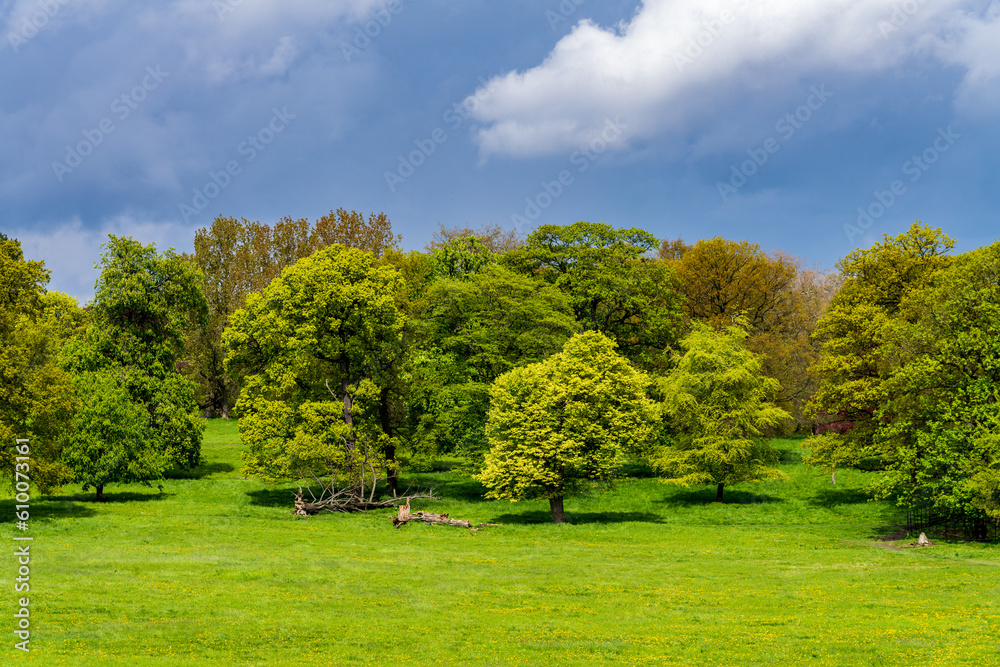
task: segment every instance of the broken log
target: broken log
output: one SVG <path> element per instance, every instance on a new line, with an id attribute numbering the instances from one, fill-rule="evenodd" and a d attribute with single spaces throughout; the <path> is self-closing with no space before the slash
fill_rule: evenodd
<path id="1" fill-rule="evenodd" d="M 431 524 L 438 524 L 462 527 L 474 530 L 478 530 L 468 521 L 449 518 L 448 514 L 437 514 L 429 512 L 420 511 L 410 514 L 407 507 L 407 514 L 404 518 L 402 510 L 399 516 L 391 517 L 393 524 L 397 528 L 411 521 L 416 521 Z M 401 506 L 401 510 L 406 506 Z"/>

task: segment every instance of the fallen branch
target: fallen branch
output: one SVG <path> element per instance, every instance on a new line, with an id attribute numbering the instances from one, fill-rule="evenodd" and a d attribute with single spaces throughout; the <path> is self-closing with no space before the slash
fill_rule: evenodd
<path id="1" fill-rule="evenodd" d="M 476 527 L 472 526 L 469 521 L 450 518 L 448 514 L 440 514 L 424 511 L 418 511 L 411 514 L 409 500 L 405 504 L 398 507 L 398 516 L 390 517 L 394 525 L 397 529 L 401 526 L 412 521 L 416 521 L 431 524 L 437 524 L 461 527 L 476 531 L 483 526 L 495 526 L 501 524 L 489 524 L 481 523 Z"/>
<path id="2" fill-rule="evenodd" d="M 411 521 L 417 521 L 430 524 L 439 524 L 455 526 L 467 528 L 473 530 L 477 530 L 469 521 L 465 520 L 452 519 L 446 514 L 438 514 L 422 511 L 418 511 L 404 518 L 396 516 L 391 518 L 394 525 L 397 528 Z"/>
<path id="3" fill-rule="evenodd" d="M 405 502 L 408 506 L 410 500 L 421 498 L 433 500 L 440 500 L 432 493 L 417 493 L 381 500 L 374 500 L 372 496 L 366 498 L 361 495 L 344 491 L 336 493 L 328 497 L 306 501 L 303 496 L 302 490 L 300 489 L 294 496 L 295 509 L 291 513 L 304 517 L 314 515 L 322 511 L 347 513 L 354 512 L 364 512 L 375 509 L 381 509 L 400 506 Z"/>

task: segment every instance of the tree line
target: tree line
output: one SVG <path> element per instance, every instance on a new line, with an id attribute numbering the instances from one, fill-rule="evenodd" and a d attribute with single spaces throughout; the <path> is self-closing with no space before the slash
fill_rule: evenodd
<path id="1" fill-rule="evenodd" d="M 440 229 L 424 251 L 403 252 L 386 216 L 338 210 L 316 221 L 284 219 L 273 225 L 221 217 L 195 234 L 194 253 L 183 255 L 111 236 L 105 246 L 94 301 L 81 309 L 67 296 L 47 291 L 44 264 L 23 260 L 18 242 L 4 238 L 0 258 L 6 298 L 0 306 L 0 366 L 6 370 L 0 437 L 35 437 L 42 457 L 34 472 L 43 491 L 76 480 L 102 494 L 105 483 L 156 480 L 171 466 L 192 467 L 199 463 L 202 416 L 239 417 L 245 472 L 265 480 L 307 479 L 363 497 L 396 492 L 399 471 L 441 455 L 456 457 L 498 499 L 548 498 L 555 522 L 564 520 L 562 498 L 592 484 L 611 483 L 628 461 L 644 461 L 670 484 L 715 485 L 721 502 L 726 484 L 781 477 L 767 435 L 815 430 L 807 461 L 831 472 L 846 465 L 878 470 L 874 493 L 900 502 L 999 517 L 995 393 L 998 245 L 953 257 L 950 238 L 917 222 L 908 232 L 847 256 L 832 274 L 808 268 L 797 257 L 718 237 L 688 243 L 597 223 L 541 226 L 525 238 L 498 226 Z"/>

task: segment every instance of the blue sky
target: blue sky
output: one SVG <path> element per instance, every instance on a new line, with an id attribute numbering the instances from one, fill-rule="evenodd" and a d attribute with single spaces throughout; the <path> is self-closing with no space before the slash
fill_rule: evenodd
<path id="1" fill-rule="evenodd" d="M 851 250 L 904 230 L 916 219 L 944 229 L 963 251 L 996 240 L 1000 192 L 1000 3 L 951 0 L 829 0 L 805 3 L 792 0 L 509 0 L 283 0 L 0 0 L 0 229 L 22 241 L 27 256 L 45 260 L 52 272 L 50 287 L 89 300 L 101 244 L 109 232 L 189 251 L 195 231 L 220 214 L 273 223 L 285 215 L 315 219 L 335 208 L 387 213 L 408 249 L 421 249 L 439 225 L 498 223 L 527 232 L 536 224 L 584 220 L 645 228 L 661 238 L 726 236 L 797 254 L 809 264 L 829 267 Z"/>

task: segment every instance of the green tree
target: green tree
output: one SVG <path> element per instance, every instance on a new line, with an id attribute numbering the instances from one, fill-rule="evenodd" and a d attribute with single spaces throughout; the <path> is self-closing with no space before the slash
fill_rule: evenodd
<path id="1" fill-rule="evenodd" d="M 878 466 L 879 452 L 873 439 L 878 426 L 877 413 L 887 400 L 885 381 L 897 364 L 885 347 L 887 326 L 898 317 L 900 305 L 906 296 L 927 287 L 935 274 L 950 265 L 952 257 L 946 255 L 955 243 L 939 229 L 933 229 L 916 222 L 906 233 L 891 237 L 887 235 L 870 249 L 857 249 L 838 264 L 843 281 L 826 314 L 818 323 L 814 335 L 823 344 L 820 357 L 814 368 L 821 380 L 807 408 L 822 419 L 848 423 L 850 427 L 836 442 L 821 446 L 822 454 L 806 457 L 807 462 L 828 467 L 833 459 L 844 465 L 867 460 Z"/>
<path id="2" fill-rule="evenodd" d="M 900 299 L 897 316 L 885 327 L 883 355 L 893 366 L 884 383 L 885 400 L 876 409 L 873 445 L 885 468 L 873 485 L 878 497 L 894 497 L 902 505 L 931 507 L 945 514 L 961 513 L 985 515 L 1000 522 L 996 481 L 1000 475 L 1000 335 L 1000 242 L 956 257 L 948 267 L 934 274 L 922 290 L 908 290 Z"/>
<path id="3" fill-rule="evenodd" d="M 517 366 L 537 362 L 558 351 L 579 327 L 570 310 L 566 296 L 557 289 L 536 279 L 514 273 L 500 266 L 490 265 L 473 274 L 466 274 L 464 279 L 438 278 L 428 289 L 428 304 L 419 324 L 420 343 L 415 353 L 416 360 L 412 373 L 414 380 L 411 397 L 412 417 L 416 422 L 414 438 L 418 446 L 425 451 L 457 451 L 475 456 L 486 449 L 485 427 L 490 385 L 500 376 Z"/>
<path id="4" fill-rule="evenodd" d="M 231 315 L 243 306 L 248 295 L 262 290 L 288 266 L 322 248 L 335 243 L 367 250 L 380 257 L 388 253 L 398 254 L 399 235 L 393 235 L 390 222 L 384 213 L 370 214 L 367 220 L 362 214 L 340 208 L 310 224 L 308 220 L 285 217 L 273 225 L 221 216 L 217 217 L 210 226 L 195 231 L 194 254 L 186 258 L 197 265 L 206 278 L 206 294 L 209 310 L 205 323 L 188 331 L 184 359 L 187 375 L 197 382 L 199 403 L 206 412 L 228 418 L 230 409 L 237 399 L 242 378 L 226 373 L 221 337 Z"/>
<path id="5" fill-rule="evenodd" d="M 50 493 L 72 479 L 72 473 L 61 459 L 67 426 L 77 404 L 71 378 L 56 363 L 58 352 L 64 341 L 79 334 L 85 315 L 72 298 L 57 292 L 44 292 L 49 274 L 41 261 L 25 261 L 18 240 L 0 239 L 0 392 L 0 443 L 11 444 L 17 437 L 31 440 L 31 478 L 43 493 Z M 12 447 L 4 446 L 0 448 L 0 464 L 5 478 L 13 480 L 15 459 Z"/>
<path id="6" fill-rule="evenodd" d="M 133 398 L 128 376 L 135 372 L 118 366 L 110 366 L 100 370 L 81 372 L 76 375 L 75 380 L 81 400 L 72 420 L 70 433 L 65 453 L 65 459 L 84 491 L 94 487 L 97 502 L 105 501 L 104 490 L 106 485 L 139 482 L 149 485 L 149 480 L 160 479 L 171 462 L 170 452 L 162 446 L 163 438 L 153 426 L 147 407 Z"/>
<path id="7" fill-rule="evenodd" d="M 745 348 L 744 342 L 748 334 L 744 320 L 721 333 L 698 321 L 681 344 L 684 352 L 676 367 L 662 382 L 660 389 L 666 398 L 664 406 L 671 441 L 653 456 L 652 462 L 665 476 L 664 482 L 685 486 L 712 484 L 717 486 L 716 502 L 722 502 L 725 484 L 783 478 L 783 473 L 770 466 L 779 459 L 779 453 L 761 438 L 763 428 L 776 425 L 788 414 L 769 402 L 778 388 L 778 382 L 762 375 L 762 359 Z"/>
<path id="8" fill-rule="evenodd" d="M 99 469 L 108 472 L 90 482 L 102 500 L 104 484 L 115 482 L 147 481 L 161 477 L 164 469 L 161 465 L 146 465 L 152 461 L 165 461 L 188 469 L 199 465 L 201 436 L 204 425 L 195 413 L 194 384 L 181 376 L 177 369 L 177 359 L 184 346 L 184 333 L 205 317 L 207 309 L 201 273 L 171 249 L 159 254 L 153 244 L 145 246 L 133 239 L 110 236 L 102 256 L 94 300 L 89 309 L 91 321 L 83 340 L 71 340 L 62 348 L 60 362 L 72 375 L 84 412 L 75 425 L 76 434 L 70 441 L 66 459 L 80 476 L 93 475 Z M 101 415 L 124 411 L 133 416 L 142 415 L 141 421 L 128 427 L 145 438 L 142 448 L 135 449 L 136 438 L 126 436 L 122 449 L 115 448 L 114 460 L 126 457 L 126 462 L 107 466 L 99 461 L 106 451 L 97 446 L 107 434 Z M 133 406 L 121 407 L 124 390 Z M 107 390 L 113 393 L 106 398 L 95 395 Z M 148 450 L 157 453 L 151 459 Z"/>
<path id="9" fill-rule="evenodd" d="M 455 279 L 460 279 L 480 271 L 486 266 L 495 262 L 495 254 L 473 236 L 453 238 L 441 244 L 431 252 L 429 259 L 433 277 L 442 276 Z"/>
<path id="10" fill-rule="evenodd" d="M 379 414 L 382 392 L 402 351 L 402 335 L 406 317 L 396 300 L 404 288 L 403 279 L 393 267 L 378 262 L 372 253 L 335 244 L 293 264 L 260 293 L 249 295 L 245 307 L 235 313 L 223 336 L 227 368 L 246 377 L 237 406 L 244 449 L 245 472 L 267 479 L 329 477 L 333 483 L 344 478 L 354 491 L 363 491 L 368 470 L 393 463 L 385 454 L 392 443 Z"/>
<path id="11" fill-rule="evenodd" d="M 648 258 L 646 254 L 657 250 L 657 238 L 641 229 L 616 229 L 606 224 L 578 222 L 568 226 L 543 225 L 529 236 L 524 246 L 504 254 L 501 261 L 514 270 L 539 277 L 567 294 L 576 317 L 587 330 L 599 331 L 615 339 L 623 355 L 644 369 L 662 367 L 666 357 L 665 352 L 676 344 L 683 326 L 682 300 L 674 271 L 665 263 Z"/>
<path id="12" fill-rule="evenodd" d="M 554 523 L 565 523 L 563 498 L 587 483 L 612 481 L 629 453 L 639 451 L 652 436 L 658 415 L 655 404 L 645 395 L 649 380 L 616 351 L 614 342 L 598 332 L 585 332 L 570 339 L 561 351 L 542 362 L 516 368 L 498 378 L 491 390 L 491 402 L 486 432 L 491 448 L 485 459 L 485 465 L 478 477 L 489 489 L 487 497 L 514 500 L 548 497 Z"/>
<path id="13" fill-rule="evenodd" d="M 674 267 L 681 282 L 681 291 L 685 297 L 684 310 L 690 318 L 720 328 L 732 323 L 733 318 L 742 315 L 748 319 L 750 329 L 746 344 L 748 349 L 764 356 L 763 373 L 779 381 L 781 387 L 774 402 L 792 413 L 798 425 L 807 425 L 803 409 L 805 401 L 815 392 L 819 378 L 810 368 L 819 358 L 819 342 L 810 338 L 818 319 L 823 315 L 832 295 L 832 281 L 818 272 L 804 269 L 799 260 L 780 251 L 765 252 L 755 243 L 712 237 L 688 246 L 679 240 L 661 245 L 660 256 Z"/>

